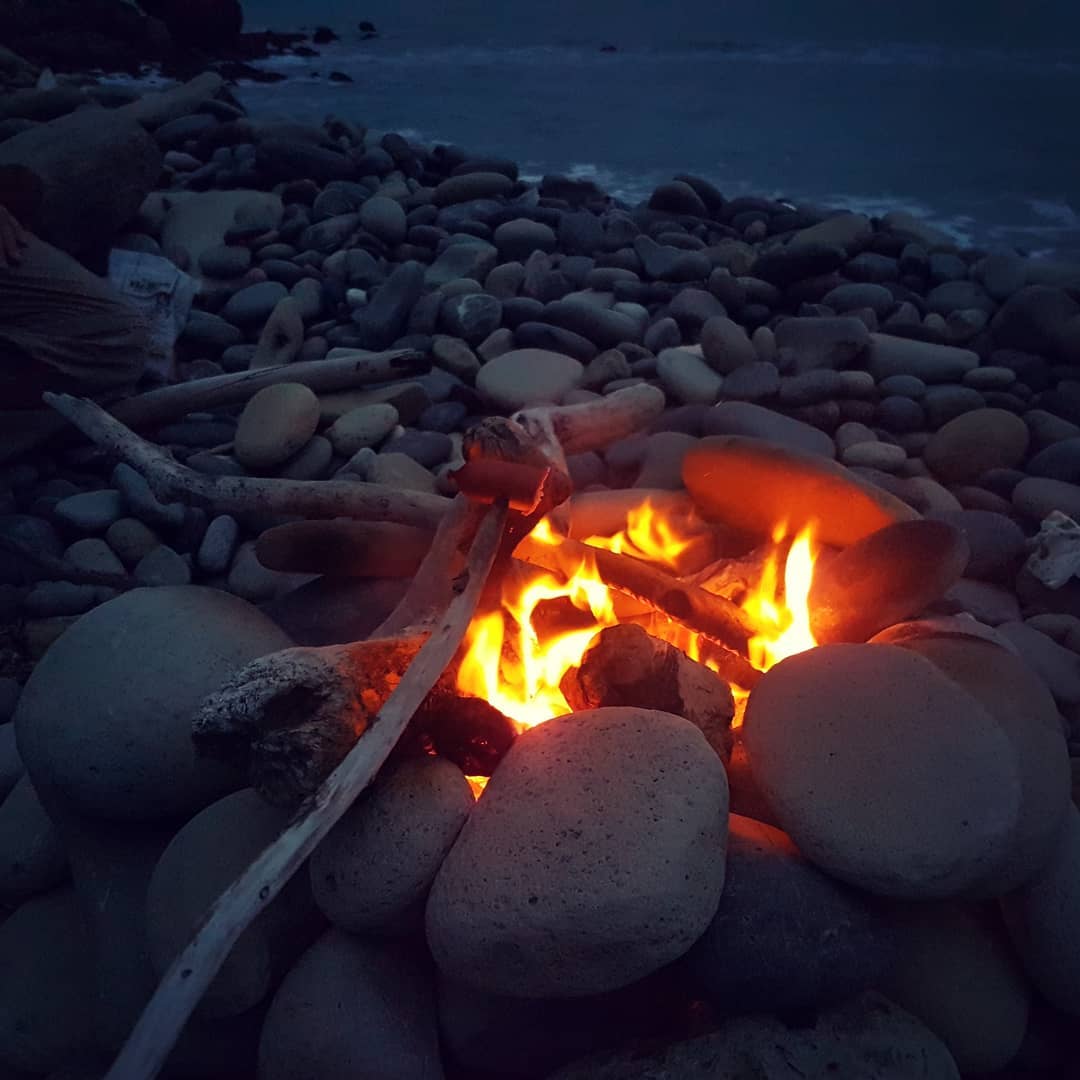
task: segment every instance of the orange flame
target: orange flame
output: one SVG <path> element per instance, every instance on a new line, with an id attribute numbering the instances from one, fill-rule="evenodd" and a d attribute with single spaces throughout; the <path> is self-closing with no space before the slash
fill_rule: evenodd
<path id="1" fill-rule="evenodd" d="M 524 729 L 571 710 L 559 686 L 567 672 L 578 666 L 597 632 L 618 623 L 616 595 L 600 579 L 593 559 L 586 556 L 567 581 L 539 572 L 524 585 L 504 584 L 501 609 L 477 616 L 470 625 L 456 683 L 463 694 L 484 698 Z M 774 529 L 772 549 L 764 564 L 760 579 L 739 602 L 759 631 L 748 642 L 748 659 L 757 670 L 766 671 L 781 659 L 814 646 L 807 603 L 816 555 L 811 528 L 803 529 L 792 541 L 784 558 L 785 526 Z M 591 536 L 584 543 L 648 561 L 677 573 L 681 559 L 700 534 L 663 515 L 647 501 L 628 514 L 626 527 L 613 537 Z M 541 634 L 534 618 L 541 602 L 566 599 L 587 623 L 584 628 Z M 710 663 L 699 636 L 670 620 L 653 616 L 647 627 L 650 633 L 678 647 L 692 659 Z M 532 530 L 531 540 L 551 546 L 561 542 L 547 517 Z M 747 694 L 733 686 L 738 705 Z"/>

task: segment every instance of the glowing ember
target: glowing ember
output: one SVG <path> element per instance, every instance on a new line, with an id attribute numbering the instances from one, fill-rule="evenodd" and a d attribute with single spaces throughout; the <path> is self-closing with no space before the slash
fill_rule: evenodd
<path id="1" fill-rule="evenodd" d="M 460 692 L 485 699 L 524 729 L 570 711 L 559 685 L 568 671 L 577 666 L 598 631 L 617 624 L 616 596 L 601 580 L 592 557 L 586 557 L 566 582 L 539 571 L 524 584 L 505 581 L 501 609 L 473 619 L 457 679 Z M 816 553 L 811 529 L 804 529 L 787 547 L 785 526 L 779 526 L 773 533 L 773 547 L 763 564 L 760 579 L 745 597 L 736 598 L 759 630 L 748 643 L 748 660 L 763 672 L 784 658 L 814 646 L 807 605 Z M 612 537 L 589 537 L 584 543 L 654 563 L 678 573 L 681 557 L 702 534 L 685 523 L 668 519 L 647 502 L 629 514 L 625 530 Z M 645 626 L 651 634 L 678 647 L 694 660 L 703 659 L 700 637 L 672 621 L 652 615 Z M 537 608 L 546 601 L 569 602 L 587 624 L 582 628 L 542 633 L 537 630 Z M 561 541 L 547 517 L 532 532 L 531 541 L 557 546 Z M 747 695 L 733 686 L 738 707 Z"/>

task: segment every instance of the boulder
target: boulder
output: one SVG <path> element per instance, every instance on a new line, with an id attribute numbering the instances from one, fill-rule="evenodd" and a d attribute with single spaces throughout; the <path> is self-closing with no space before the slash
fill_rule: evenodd
<path id="1" fill-rule="evenodd" d="M 116 235 L 134 218 L 147 195 L 156 186 L 162 167 L 162 154 L 156 143 L 135 120 L 102 108 L 88 108 L 22 132 L 0 143 L 0 166 L 17 165 L 29 168 L 42 183 L 42 202 L 35 230 L 41 238 L 99 269 Z"/>
<path id="2" fill-rule="evenodd" d="M 788 658 L 766 673 L 750 695 L 743 733 L 754 774 L 782 826 L 809 859 L 830 874 L 875 894 L 925 899 L 958 895 L 978 884 L 999 863 L 1012 844 L 1023 798 L 1019 763 L 1004 730 L 972 696 L 921 657 L 894 645 L 825 645 Z"/>
<path id="3" fill-rule="evenodd" d="M 870 985 L 877 985 L 895 962 L 895 949 L 889 924 L 857 892 L 837 883 L 807 861 L 785 833 L 759 821 L 732 813 L 730 819 L 724 892 L 712 922 L 688 955 L 689 966 L 721 1014 L 813 1010 L 845 1000 Z"/>
<path id="4" fill-rule="evenodd" d="M 727 783 L 720 760 L 697 728 L 679 716 L 626 706 L 575 713 L 545 722 L 519 736 L 495 772 L 435 879 L 427 906 L 427 942 L 445 976 L 492 993 L 557 998 L 597 993 L 628 985 L 683 955 L 707 927 L 722 892 L 727 824 Z"/>
<path id="5" fill-rule="evenodd" d="M 145 822 L 188 815 L 241 785 L 237 771 L 196 756 L 191 737 L 191 718 L 198 705 L 244 663 L 292 644 L 274 624 L 243 601 L 218 591 L 195 586 L 132 590 L 84 615 L 58 639 L 37 665 L 21 696 L 15 719 L 19 750 L 37 790 L 54 787 L 78 812 L 93 817 Z"/>
<path id="6" fill-rule="evenodd" d="M 381 1080 L 442 1080 L 433 988 L 428 969 L 416 951 L 402 945 L 372 942 L 331 928 L 305 952 L 283 981 L 268 1010 L 259 1047 L 256 1080 L 304 1080 L 311 1078 L 377 1077 Z"/>
<path id="7" fill-rule="evenodd" d="M 422 906 L 430 885 L 474 805 L 473 793 L 459 768 L 444 758 L 423 757 L 405 761 L 384 776 L 349 809 L 314 852 L 310 861 L 311 887 L 320 910 L 337 927 L 356 934 L 391 934 L 412 931 L 422 920 Z"/>
<path id="8" fill-rule="evenodd" d="M 819 542 L 844 547 L 891 523 L 916 519 L 918 514 L 898 499 L 823 456 L 757 439 L 738 436 L 705 437 L 683 460 L 683 481 L 700 512 L 708 518 L 769 537 L 777 523 L 786 522 L 789 533 L 797 532 L 813 521 Z"/>

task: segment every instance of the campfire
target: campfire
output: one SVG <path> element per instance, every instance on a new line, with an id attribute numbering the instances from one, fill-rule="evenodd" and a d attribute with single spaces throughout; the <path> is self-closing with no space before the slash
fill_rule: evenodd
<path id="1" fill-rule="evenodd" d="M 520 731 L 572 710 L 562 687 L 569 673 L 580 667 L 586 651 L 603 629 L 631 622 L 720 674 L 716 647 L 709 639 L 613 586 L 598 569 L 596 552 L 604 551 L 645 563 L 738 605 L 755 631 L 747 639 L 746 656 L 755 671 L 763 673 L 784 658 L 815 646 L 807 604 L 817 552 L 811 526 L 790 537 L 786 524 L 777 524 L 770 544 L 747 560 L 713 560 L 712 529 L 687 507 L 680 513 L 656 506 L 648 497 L 627 513 L 625 526 L 613 535 L 590 535 L 581 542 L 586 550 L 571 556 L 569 572 L 561 576 L 547 571 L 509 573 L 501 584 L 501 606 L 473 618 L 457 675 L 457 689 L 464 695 L 482 698 L 512 719 Z M 522 545 L 527 559 L 541 548 L 557 549 L 568 540 L 549 515 L 535 526 Z M 732 683 L 738 725 L 750 687 Z"/>

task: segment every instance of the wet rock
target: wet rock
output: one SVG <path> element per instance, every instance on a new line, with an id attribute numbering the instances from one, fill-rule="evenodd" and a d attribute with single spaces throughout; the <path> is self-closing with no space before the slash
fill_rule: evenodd
<path id="1" fill-rule="evenodd" d="M 427 939 L 440 969 L 449 977 L 490 992 L 558 998 L 600 992 L 629 984 L 681 955 L 704 930 L 715 911 L 722 887 L 727 817 L 727 786 L 720 760 L 693 724 L 669 714 L 630 708 L 610 708 L 559 717 L 521 734 L 500 764 L 436 878 L 427 906 Z M 677 786 L 663 781 L 672 769 L 683 779 Z M 574 761 L 573 774 L 558 763 Z M 587 786 L 573 777 L 589 775 Z"/>
<path id="2" fill-rule="evenodd" d="M 830 874 L 875 894 L 923 899 L 954 896 L 979 883 L 1010 847 L 1021 806 L 1020 768 L 1004 731 L 976 700 L 923 659 L 899 647 L 882 645 L 825 645 L 786 659 L 765 675 L 750 696 L 743 732 L 754 773 L 782 825 L 808 859 Z M 965 748 L 963 756 L 949 752 L 957 739 Z M 841 682 L 843 694 L 832 691 Z"/>

